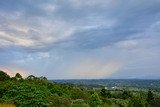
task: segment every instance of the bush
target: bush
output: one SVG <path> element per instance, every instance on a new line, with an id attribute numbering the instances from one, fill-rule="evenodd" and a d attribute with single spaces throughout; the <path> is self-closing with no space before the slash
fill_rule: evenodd
<path id="1" fill-rule="evenodd" d="M 11 99 L 15 102 L 16 106 L 23 107 L 35 106 L 37 107 L 42 106 L 44 107 L 49 105 L 49 102 L 47 100 L 47 96 L 51 95 L 50 94 L 49 89 L 48 91 L 46 87 L 33 84 L 25 82 L 21 82 L 23 83 L 18 83 L 11 86 L 4 94 L 2 98 L 3 99 L 6 101 Z"/>
<path id="2" fill-rule="evenodd" d="M 73 88 L 71 92 L 71 98 L 75 100 L 78 99 L 82 99 L 86 101 L 88 101 L 88 96 L 90 95 L 86 92 L 77 87 L 75 88 Z"/>
<path id="3" fill-rule="evenodd" d="M 137 96 L 132 97 L 129 102 L 128 107 L 148 107 L 148 104 L 146 100 L 141 96 L 137 95 Z"/>
<path id="4" fill-rule="evenodd" d="M 48 106 L 53 107 L 70 107 L 71 105 L 71 98 L 70 100 L 69 96 L 65 95 L 65 94 L 61 96 L 57 95 L 59 94 L 56 94 L 52 95 L 49 99 L 50 101 L 50 105 Z"/>
<path id="5" fill-rule="evenodd" d="M 89 99 L 89 105 L 92 107 L 99 107 L 101 103 L 100 99 L 97 93 L 95 93 L 91 95 Z"/>
<path id="6" fill-rule="evenodd" d="M 83 99 L 76 99 L 78 100 L 74 100 L 72 103 L 71 107 L 89 107 L 89 105 L 85 103 Z"/>

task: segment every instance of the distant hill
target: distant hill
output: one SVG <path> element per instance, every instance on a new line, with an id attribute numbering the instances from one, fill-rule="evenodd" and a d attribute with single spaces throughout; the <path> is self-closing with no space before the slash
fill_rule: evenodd
<path id="1" fill-rule="evenodd" d="M 113 86 L 122 87 L 131 87 L 144 88 L 153 89 L 157 91 L 160 91 L 160 79 L 87 79 L 89 80 L 85 79 L 72 79 L 68 80 L 50 80 L 52 81 L 60 83 L 69 83 L 79 85 L 83 85 L 97 87 L 115 87 Z"/>

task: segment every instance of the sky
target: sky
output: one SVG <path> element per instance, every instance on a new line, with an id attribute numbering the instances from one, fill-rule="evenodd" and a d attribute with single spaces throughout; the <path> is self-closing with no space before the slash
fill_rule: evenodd
<path id="1" fill-rule="evenodd" d="M 160 0 L 0 0 L 0 69 L 13 76 L 18 72 L 25 77 L 32 74 L 36 76 L 45 76 L 49 79 L 127 79 L 131 79 L 135 78 L 144 79 L 160 79 Z"/>

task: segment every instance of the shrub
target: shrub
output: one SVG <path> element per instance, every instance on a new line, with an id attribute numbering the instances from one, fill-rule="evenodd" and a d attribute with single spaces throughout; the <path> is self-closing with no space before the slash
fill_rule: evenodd
<path id="1" fill-rule="evenodd" d="M 2 98 L 3 99 L 7 101 L 7 100 L 11 100 L 11 99 L 15 102 L 16 106 L 22 107 L 37 106 L 42 106 L 44 107 L 49 105 L 49 102 L 47 100 L 47 96 L 51 95 L 50 94 L 49 89 L 48 91 L 46 87 L 33 84 L 25 82 L 21 82 L 23 83 L 18 83 L 11 86 L 5 93 Z"/>

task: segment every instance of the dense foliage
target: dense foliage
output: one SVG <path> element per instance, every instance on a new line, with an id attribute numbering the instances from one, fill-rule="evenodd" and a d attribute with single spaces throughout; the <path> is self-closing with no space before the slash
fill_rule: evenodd
<path id="1" fill-rule="evenodd" d="M 0 81 L 3 81 L 11 79 L 10 78 L 10 77 L 7 73 L 0 70 Z"/>
<path id="2" fill-rule="evenodd" d="M 14 105 L 18 107 L 160 107 L 160 97 L 158 92 L 154 92 L 151 90 L 145 91 L 141 90 L 141 91 L 122 89 L 105 89 L 105 87 L 101 88 L 90 88 L 82 86 L 78 86 L 70 84 L 61 84 L 54 82 L 48 81 L 46 77 L 40 76 L 42 77 L 36 77 L 32 75 L 28 76 L 27 78 L 23 79 L 21 75 L 18 73 L 13 77 L 12 78 L 6 73 L 2 71 L 0 71 L 0 103 L 3 104 L 10 104 Z"/>

